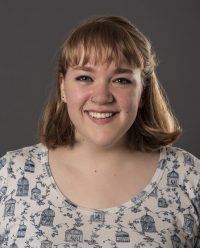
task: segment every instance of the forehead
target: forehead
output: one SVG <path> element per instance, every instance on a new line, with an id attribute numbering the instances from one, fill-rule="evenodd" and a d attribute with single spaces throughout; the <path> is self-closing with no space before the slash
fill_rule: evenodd
<path id="1" fill-rule="evenodd" d="M 96 47 L 84 48 L 83 46 L 79 46 L 74 52 L 72 57 L 70 58 L 69 65 L 73 67 L 78 66 L 90 65 L 97 66 L 103 65 L 108 66 L 112 64 L 113 66 L 118 67 L 123 65 L 123 66 L 135 68 L 138 67 L 134 61 L 134 59 L 128 61 L 127 59 L 120 50 L 117 50 L 107 49 L 104 47 L 99 46 L 97 49 Z"/>
<path id="2" fill-rule="evenodd" d="M 104 57 L 98 59 L 94 54 L 91 54 L 90 58 L 85 61 L 84 54 L 81 55 L 79 63 L 74 67 L 79 66 L 83 66 L 100 67 L 105 67 L 103 68 L 108 69 L 110 67 L 114 68 L 121 67 L 133 68 L 133 65 L 129 64 L 127 60 L 123 57 L 122 57 L 119 59 L 115 58 L 111 58 L 107 59 Z"/>
<path id="3" fill-rule="evenodd" d="M 136 71 L 141 69 L 137 68 L 134 68 L 128 64 L 126 63 L 122 63 L 116 64 L 115 61 L 114 61 L 110 63 L 102 63 L 104 64 L 98 63 L 94 64 L 89 61 L 88 63 L 83 65 L 83 64 L 79 63 L 81 64 L 71 67 L 69 67 L 69 70 L 80 70 L 88 72 L 100 72 L 105 71 L 113 73 L 119 73 L 117 74 L 123 73 L 132 74 L 136 72 Z"/>

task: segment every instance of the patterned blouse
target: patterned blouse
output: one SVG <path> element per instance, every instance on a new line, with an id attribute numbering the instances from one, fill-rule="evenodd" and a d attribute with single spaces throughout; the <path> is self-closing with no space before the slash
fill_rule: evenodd
<path id="1" fill-rule="evenodd" d="M 95 209 L 86 208 L 78 206 L 65 196 L 60 191 L 53 178 L 48 162 L 48 150 L 42 143 L 32 146 L 9 152 L 0 159 L 0 247 L 7 248 L 22 247 L 45 248 L 61 247 L 86 248 L 142 248 L 147 247 L 160 248 L 164 247 L 169 248 L 191 248 L 193 247 L 200 248 L 200 161 L 189 153 L 179 148 L 168 146 L 161 148 L 160 153 L 160 157 L 155 174 L 149 183 L 142 192 L 125 203 L 111 208 Z"/>

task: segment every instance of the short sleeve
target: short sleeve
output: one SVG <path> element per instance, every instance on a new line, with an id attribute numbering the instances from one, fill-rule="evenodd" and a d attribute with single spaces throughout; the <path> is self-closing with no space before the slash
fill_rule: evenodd
<path id="1" fill-rule="evenodd" d="M 194 179 L 195 189 L 194 194 L 195 196 L 193 200 L 193 203 L 196 209 L 197 214 L 198 212 L 199 224 L 198 234 L 195 245 L 196 248 L 200 248 L 200 160 L 195 157 L 194 158 L 194 169 L 195 167 L 194 172 L 195 172 L 194 174 L 193 181 Z"/>
<path id="2" fill-rule="evenodd" d="M 191 153 L 180 148 L 174 148 L 176 149 L 170 150 L 173 155 L 172 158 L 175 170 L 176 168 L 178 172 L 178 178 L 179 186 L 181 190 L 181 194 L 182 192 L 186 198 L 182 198 L 182 201 L 185 200 L 185 202 L 181 202 L 182 206 L 188 201 L 187 208 L 188 212 L 182 214 L 184 221 L 183 225 L 191 228 L 191 234 L 193 237 L 193 247 L 200 248 L 200 160 Z M 187 213 L 189 217 L 190 215 L 192 222 L 188 218 L 188 223 L 186 220 Z"/>
<path id="3" fill-rule="evenodd" d="M 5 155 L 4 156 L 0 158 L 0 172 L 2 168 L 6 165 L 7 161 L 7 154 Z"/>
<path id="4" fill-rule="evenodd" d="M 194 158 L 194 173 L 193 177 L 195 188 L 194 195 L 195 193 L 194 203 L 195 201 L 196 211 L 198 212 L 199 220 L 200 223 L 200 160 L 195 157 Z"/>
<path id="5" fill-rule="evenodd" d="M 5 195 L 7 190 L 7 174 L 8 156 L 8 152 L 7 154 L 0 158 L 0 202 L 1 202 Z"/>

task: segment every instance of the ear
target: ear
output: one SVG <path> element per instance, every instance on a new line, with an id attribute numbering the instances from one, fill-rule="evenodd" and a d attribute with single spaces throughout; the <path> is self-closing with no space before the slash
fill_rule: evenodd
<path id="1" fill-rule="evenodd" d="M 66 103 L 65 87 L 65 79 L 63 75 L 61 73 L 58 77 L 59 86 L 60 86 L 61 101 Z"/>

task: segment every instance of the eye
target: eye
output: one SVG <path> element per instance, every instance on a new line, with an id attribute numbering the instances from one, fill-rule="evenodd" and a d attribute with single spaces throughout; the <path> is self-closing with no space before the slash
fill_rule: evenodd
<path id="1" fill-rule="evenodd" d="M 123 85 L 127 84 L 131 84 L 132 82 L 132 81 L 126 78 L 118 78 L 113 81 L 115 82 Z"/>
<path id="2" fill-rule="evenodd" d="M 91 77 L 84 75 L 76 77 L 76 80 L 81 81 L 87 81 L 92 82 L 93 81 Z"/>

